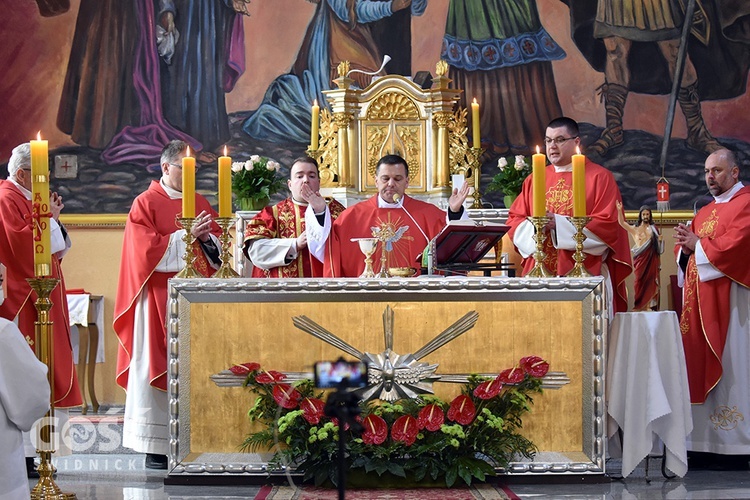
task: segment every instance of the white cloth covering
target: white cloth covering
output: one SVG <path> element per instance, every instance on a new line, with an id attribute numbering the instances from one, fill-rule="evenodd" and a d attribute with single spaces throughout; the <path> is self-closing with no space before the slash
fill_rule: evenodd
<path id="1" fill-rule="evenodd" d="M 674 311 L 616 313 L 609 336 L 606 386 L 607 410 L 609 415 L 607 435 L 610 440 L 610 454 L 614 456 L 622 451 L 622 474 L 626 478 L 654 447 L 654 442 L 660 439 L 666 447 L 666 467 L 682 478 L 687 473 L 687 455 L 686 438 L 693 428 L 686 365 L 677 316 Z M 622 430 L 622 443 L 618 437 L 618 428 Z"/>
<path id="2" fill-rule="evenodd" d="M 50 403 L 50 391 L 47 379 L 47 367 L 37 359 L 15 324 L 5 319 L 0 318 L 0 500 L 29 500 L 29 484 L 27 479 L 22 431 L 28 431 L 38 419 L 44 417 Z"/>

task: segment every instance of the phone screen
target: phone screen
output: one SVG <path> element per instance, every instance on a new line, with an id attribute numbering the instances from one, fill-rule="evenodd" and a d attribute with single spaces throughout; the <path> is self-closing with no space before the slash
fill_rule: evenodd
<path id="1" fill-rule="evenodd" d="M 337 361 L 324 361 L 315 363 L 314 368 L 315 386 L 318 388 L 335 388 L 339 387 L 342 381 L 347 380 L 345 387 L 354 388 L 359 388 L 367 386 L 367 365 L 363 362 L 359 361 L 351 362 L 341 360 Z"/>

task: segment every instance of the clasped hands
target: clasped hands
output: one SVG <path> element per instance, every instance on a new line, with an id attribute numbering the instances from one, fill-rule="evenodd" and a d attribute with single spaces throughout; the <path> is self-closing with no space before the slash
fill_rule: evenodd
<path id="1" fill-rule="evenodd" d="M 675 228 L 675 239 L 677 244 L 681 245 L 682 251 L 688 254 L 695 252 L 696 245 L 700 238 L 690 228 L 690 227 L 680 222 Z"/>
<path id="2" fill-rule="evenodd" d="M 210 236 L 213 219 L 209 212 L 201 211 L 202 212 L 195 217 L 191 230 L 191 234 L 197 239 L 204 242 L 208 240 Z"/>

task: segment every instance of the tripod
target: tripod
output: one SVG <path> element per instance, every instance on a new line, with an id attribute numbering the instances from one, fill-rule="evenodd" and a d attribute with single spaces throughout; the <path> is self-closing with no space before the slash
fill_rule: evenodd
<path id="1" fill-rule="evenodd" d="M 338 419 L 339 432 L 338 455 L 337 459 L 338 465 L 338 478 L 337 482 L 338 496 L 338 500 L 345 500 L 345 495 L 346 459 L 345 432 L 345 428 L 347 424 L 355 435 L 362 433 L 362 427 L 360 423 L 356 421 L 356 416 L 360 414 L 361 410 L 358 405 L 359 399 L 355 392 L 348 391 L 349 385 L 349 378 L 344 378 L 338 385 L 335 392 L 330 393 L 326 402 L 324 409 L 324 414 L 330 417 L 334 417 Z"/>

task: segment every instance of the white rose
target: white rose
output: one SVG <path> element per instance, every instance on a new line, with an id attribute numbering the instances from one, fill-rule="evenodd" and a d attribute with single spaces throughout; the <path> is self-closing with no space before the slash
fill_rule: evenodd
<path id="1" fill-rule="evenodd" d="M 280 169 L 280 165 L 278 162 L 271 160 L 269 160 L 267 164 L 267 169 L 270 170 L 277 171 Z"/>
<path id="2" fill-rule="evenodd" d="M 244 167 L 244 162 L 233 162 L 231 168 L 232 172 L 237 172 L 241 171 Z"/>
<path id="3" fill-rule="evenodd" d="M 254 167 L 254 163 L 251 158 L 251 160 L 246 161 L 244 165 L 244 169 L 247 171 L 251 171 Z"/>
<path id="4" fill-rule="evenodd" d="M 516 155 L 515 158 L 515 169 L 519 171 L 523 170 L 527 165 L 525 159 L 523 155 Z"/>
<path id="5" fill-rule="evenodd" d="M 501 157 L 498 161 L 498 168 L 502 171 L 504 171 L 505 167 L 507 167 L 508 163 L 505 157 Z"/>
<path id="6" fill-rule="evenodd" d="M 259 155 L 252 155 L 249 160 L 249 162 L 254 163 L 258 162 L 262 159 L 261 158 Z"/>

